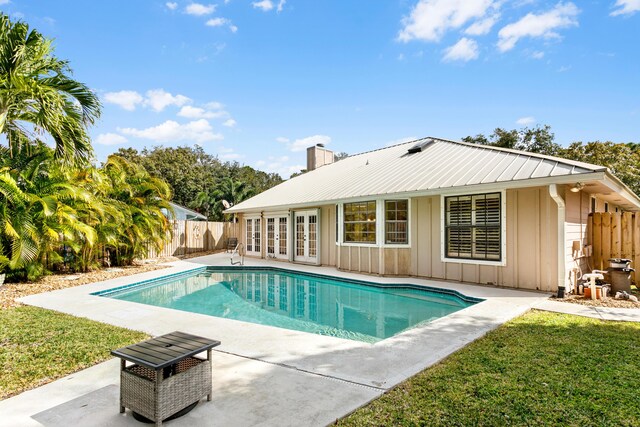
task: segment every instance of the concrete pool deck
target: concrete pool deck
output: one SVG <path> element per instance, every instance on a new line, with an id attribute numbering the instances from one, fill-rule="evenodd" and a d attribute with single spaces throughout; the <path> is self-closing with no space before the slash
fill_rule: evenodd
<path id="1" fill-rule="evenodd" d="M 170 268 L 21 298 L 21 302 L 115 325 L 143 331 L 154 336 L 179 330 L 220 340 L 222 344 L 214 349 L 214 393 L 212 402 L 203 402 L 185 417 L 172 421 L 167 425 L 326 425 L 356 409 L 405 379 L 436 363 L 450 354 L 547 298 L 547 294 L 472 285 L 463 283 L 413 278 L 389 278 L 341 272 L 329 267 L 307 266 L 247 258 L 246 266 L 269 266 L 383 283 L 409 283 L 456 290 L 466 295 L 486 299 L 480 303 L 434 321 L 373 344 L 283 329 L 95 296 L 91 293 L 193 269 L 206 265 L 229 265 L 229 255 L 218 254 L 170 263 Z M 128 412 L 124 415 L 118 414 L 118 362 L 111 360 L 38 388 L 0 402 L 1 425 L 84 425 L 90 420 L 90 425 L 139 425 Z"/>

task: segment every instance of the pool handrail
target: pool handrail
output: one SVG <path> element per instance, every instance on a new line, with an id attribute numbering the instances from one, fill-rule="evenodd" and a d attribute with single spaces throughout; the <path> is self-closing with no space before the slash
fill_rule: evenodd
<path id="1" fill-rule="evenodd" d="M 244 244 L 243 242 L 239 242 L 234 249 L 231 255 L 230 259 L 231 265 L 238 265 L 243 266 L 244 264 L 244 254 L 240 252 L 240 248 L 241 246 L 244 250 Z M 234 262 L 234 255 L 236 254 L 240 255 L 240 261 L 236 262 Z"/>

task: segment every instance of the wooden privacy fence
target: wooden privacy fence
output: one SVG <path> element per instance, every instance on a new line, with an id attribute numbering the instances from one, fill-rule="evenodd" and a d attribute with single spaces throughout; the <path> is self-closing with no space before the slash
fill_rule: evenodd
<path id="1" fill-rule="evenodd" d="M 230 237 L 238 237 L 239 223 L 221 222 L 203 221 L 171 220 L 173 235 L 166 243 L 162 251 L 158 252 L 154 250 L 150 245 L 148 249 L 148 258 L 182 255 L 198 252 L 226 249 L 227 241 Z"/>
<path id="2" fill-rule="evenodd" d="M 627 258 L 632 260 L 632 267 L 640 270 L 640 213 L 624 212 L 608 212 L 606 213 L 593 213 L 589 215 L 587 227 L 588 244 L 593 246 L 592 258 L 592 269 L 606 270 L 609 265 L 607 261 L 611 258 Z M 633 280 L 640 276 L 633 274 Z"/>

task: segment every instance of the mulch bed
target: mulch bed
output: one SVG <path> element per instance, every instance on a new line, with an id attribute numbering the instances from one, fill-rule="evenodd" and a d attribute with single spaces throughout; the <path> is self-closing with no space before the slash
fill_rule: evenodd
<path id="1" fill-rule="evenodd" d="M 640 302 L 635 302 L 627 300 L 620 300 L 609 297 L 603 300 L 598 299 L 596 300 L 587 299 L 580 295 L 569 295 L 561 299 L 554 297 L 550 298 L 554 301 L 577 304 L 586 306 L 620 308 L 640 308 Z M 631 293 L 640 297 L 636 291 Z"/>
<path id="2" fill-rule="evenodd" d="M 132 266 L 110 268 L 83 273 L 72 273 L 54 274 L 44 277 L 36 282 L 6 283 L 0 287 L 0 309 L 5 309 L 22 305 L 16 299 L 26 296 L 51 291 L 93 283 L 150 271 L 166 268 L 169 267 L 161 264 L 173 261 L 209 255 L 221 251 L 208 251 L 178 256 L 152 259 L 142 261 L 142 262 Z"/>

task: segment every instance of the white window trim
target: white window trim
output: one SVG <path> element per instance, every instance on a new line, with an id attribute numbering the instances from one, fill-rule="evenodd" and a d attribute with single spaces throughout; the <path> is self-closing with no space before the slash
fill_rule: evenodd
<path id="1" fill-rule="evenodd" d="M 411 248 L 411 241 L 412 199 L 408 197 L 373 197 L 360 200 L 338 203 L 338 216 L 335 221 L 338 221 L 338 233 L 337 246 L 348 247 L 358 247 L 396 248 L 408 249 Z M 368 243 L 344 242 L 344 224 L 343 220 L 344 212 L 344 204 L 361 202 L 376 201 L 376 243 Z M 389 244 L 385 243 L 385 234 L 386 230 L 385 217 L 385 200 L 407 200 L 407 243 L 401 244 L 397 243 Z"/>
<path id="2" fill-rule="evenodd" d="M 506 189 L 501 190 L 469 192 L 440 195 L 440 242 L 441 262 L 449 263 L 481 265 L 496 266 L 506 266 L 507 261 L 506 238 Z M 501 193 L 501 261 L 478 260 L 472 259 L 448 258 L 446 255 L 446 248 L 445 241 L 446 237 L 445 228 L 446 223 L 445 212 L 445 197 L 451 197 L 484 194 L 488 194 L 492 193 Z"/>

